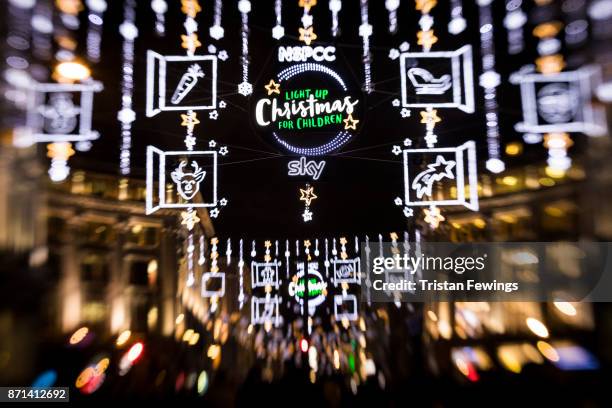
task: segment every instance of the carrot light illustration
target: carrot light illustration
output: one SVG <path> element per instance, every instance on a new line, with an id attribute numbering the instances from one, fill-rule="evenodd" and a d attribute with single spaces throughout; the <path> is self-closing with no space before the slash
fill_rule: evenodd
<path id="1" fill-rule="evenodd" d="M 201 67 L 197 64 L 192 64 L 183 75 L 180 80 L 175 90 L 171 99 L 171 104 L 176 104 L 180 103 L 189 92 L 194 88 L 198 81 L 198 79 L 204 77 L 204 73 Z"/>

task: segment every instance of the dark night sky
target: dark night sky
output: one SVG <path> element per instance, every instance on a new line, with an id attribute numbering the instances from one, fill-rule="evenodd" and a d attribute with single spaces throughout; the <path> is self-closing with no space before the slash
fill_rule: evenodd
<path id="1" fill-rule="evenodd" d="M 226 49 L 231 57 L 225 62 L 219 61 L 219 96 L 228 103 L 216 122 L 205 118 L 197 128 L 200 148 L 211 138 L 230 147 L 230 154 L 220 160 L 219 193 L 230 201 L 214 224 L 221 236 L 282 238 L 386 232 L 405 228 L 406 221 L 400 208 L 393 205 L 393 198 L 402 195 L 402 169 L 400 157 L 391 154 L 392 144 L 400 144 L 407 136 L 417 141 L 424 133 L 417 110 L 412 110 L 412 118 L 402 119 L 397 108 L 392 107 L 391 100 L 399 96 L 399 60 L 392 61 L 387 56 L 390 49 L 407 40 L 415 50 L 418 15 L 412 1 L 403 1 L 398 13 L 400 29 L 396 35 L 387 34 L 388 18 L 383 1 L 370 1 L 370 22 L 374 27 L 372 42 L 372 72 L 376 91 L 360 102 L 365 109 L 360 134 L 335 155 L 326 157 L 327 163 L 323 177 L 313 185 L 319 198 L 313 203 L 314 221 L 305 225 L 302 220 L 303 203 L 298 200 L 298 189 L 305 181 L 287 177 L 288 156 L 254 130 L 252 101 L 237 93 L 236 84 L 241 81 L 240 52 L 240 16 L 234 1 L 224 3 L 223 14 L 224 38 L 217 42 L 208 37 L 208 29 L 212 23 L 212 0 L 201 1 L 203 10 L 198 17 L 202 54 L 211 42 L 221 49 Z M 178 2 L 173 2 L 166 16 L 167 32 L 164 38 L 156 38 L 154 31 L 154 17 L 147 1 L 139 1 L 137 24 L 141 34 L 136 40 L 134 101 L 137 118 L 133 128 L 132 176 L 144 178 L 145 147 L 150 144 L 166 151 L 183 148 L 184 128 L 180 127 L 179 113 L 167 112 L 148 119 L 144 114 L 146 50 L 152 49 L 162 54 L 184 55 L 179 43 L 184 19 Z M 112 1 L 105 15 L 102 61 L 93 67 L 94 77 L 104 82 L 105 90 L 95 98 L 94 126 L 102 135 L 90 152 L 76 154 L 74 166 L 109 173 L 117 174 L 120 133 L 116 113 L 120 106 L 121 39 L 117 28 L 122 20 L 122 4 Z M 277 41 L 271 37 L 274 15 L 273 0 L 257 0 L 250 15 L 251 81 L 256 88 L 264 86 L 277 70 L 274 64 Z M 362 51 L 358 28 L 360 22 L 359 1 L 344 1 L 340 17 L 341 36 L 336 41 L 338 59 L 335 68 L 355 90 L 363 81 Z M 476 112 L 471 115 L 454 111 L 438 111 L 443 120 L 436 128 L 440 146 L 456 146 L 468 140 L 477 141 L 481 172 L 486 152 L 481 88 L 476 88 Z M 480 64 L 477 10 L 472 1 L 466 1 L 464 11 L 468 24 L 467 30 L 456 37 L 446 33 L 449 13 L 447 2 L 440 2 L 434 11 L 436 33 L 440 40 L 432 50 L 453 50 L 466 43 L 474 45 L 475 76 L 479 74 Z M 525 35 L 529 52 L 510 59 L 506 53 L 506 32 L 502 30 L 503 2 L 495 2 L 497 65 L 505 83 L 508 75 L 533 59 L 534 42 L 529 31 Z M 519 138 L 512 126 L 520 119 L 518 88 L 504 83 L 499 89 L 501 133 L 504 141 Z M 296 1 L 284 2 L 283 21 L 287 35 L 281 42 L 285 45 L 298 45 L 297 36 L 301 13 Z M 322 1 L 312 9 L 315 30 L 321 42 L 331 41 L 331 19 L 327 1 Z M 542 147 L 533 147 L 534 151 L 542 153 Z M 201 119 L 209 115 L 199 114 Z"/>

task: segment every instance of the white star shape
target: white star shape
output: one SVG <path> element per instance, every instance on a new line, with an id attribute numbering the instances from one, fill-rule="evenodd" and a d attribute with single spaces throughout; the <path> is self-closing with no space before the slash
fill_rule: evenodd
<path id="1" fill-rule="evenodd" d="M 217 208 L 213 208 L 209 213 L 211 218 L 217 218 L 219 214 L 219 209 Z"/>
<path id="2" fill-rule="evenodd" d="M 407 42 L 402 42 L 399 47 L 400 51 L 405 52 L 407 52 L 409 50 L 410 46 L 411 45 Z"/>
<path id="3" fill-rule="evenodd" d="M 406 108 L 402 108 L 402 110 L 400 112 L 402 117 L 405 118 L 409 117 L 411 116 L 411 112 L 410 110 Z"/>
<path id="4" fill-rule="evenodd" d="M 414 212 L 412 208 L 408 207 L 404 207 L 403 212 L 405 217 L 409 218 L 413 216 Z"/>
<path id="5" fill-rule="evenodd" d="M 226 108 L 227 105 L 225 101 L 224 102 L 223 100 L 219 102 L 219 107 L 222 109 Z"/>
<path id="6" fill-rule="evenodd" d="M 215 140 L 211 140 L 210 142 L 209 140 L 209 147 L 211 148 L 215 148 L 217 144 Z"/>
<path id="7" fill-rule="evenodd" d="M 224 156 L 228 154 L 228 150 L 227 146 L 221 146 L 219 150 L 219 154 L 223 155 Z"/>
<path id="8" fill-rule="evenodd" d="M 218 58 L 223 61 L 225 61 L 227 60 L 229 56 L 226 50 L 220 50 L 218 54 Z"/>
<path id="9" fill-rule="evenodd" d="M 393 154 L 398 155 L 402 154 L 402 148 L 400 146 L 396 145 L 394 145 L 392 151 Z"/>
<path id="10" fill-rule="evenodd" d="M 301 19 L 301 21 L 303 25 L 304 28 L 307 28 L 313 25 L 313 16 L 309 14 L 304 14 Z"/>
<path id="11" fill-rule="evenodd" d="M 402 199 L 400 197 L 396 197 L 394 200 L 394 204 L 397 206 L 401 206 L 403 203 Z"/>
<path id="12" fill-rule="evenodd" d="M 412 145 L 412 143 L 411 139 L 407 138 L 403 141 L 404 146 L 408 147 Z"/>
<path id="13" fill-rule="evenodd" d="M 212 110 L 214 111 L 209 112 L 209 118 L 213 120 L 216 120 L 218 118 L 218 114 L 217 110 Z"/>
<path id="14" fill-rule="evenodd" d="M 366 38 L 371 36 L 373 31 L 372 26 L 372 25 L 368 23 L 364 23 L 359 26 L 359 36 Z"/>
<path id="15" fill-rule="evenodd" d="M 400 105 L 400 100 L 397 98 L 396 98 L 392 100 L 392 105 L 395 107 L 399 107 Z"/>
<path id="16" fill-rule="evenodd" d="M 211 37 L 217 40 L 223 38 L 224 34 L 224 30 L 221 26 L 217 25 L 214 25 L 209 28 L 209 33 Z"/>
<path id="17" fill-rule="evenodd" d="M 400 53 L 398 49 L 394 48 L 390 49 L 388 56 L 391 60 L 395 60 L 396 59 L 400 56 Z"/>
<path id="18" fill-rule="evenodd" d="M 198 29 L 198 25 L 196 21 L 193 18 L 189 17 L 188 17 L 183 25 L 187 33 L 190 34 L 196 32 Z"/>
<path id="19" fill-rule="evenodd" d="M 207 49 L 210 54 L 212 54 L 216 53 L 217 50 L 215 46 L 211 44 L 210 44 Z"/>
<path id="20" fill-rule="evenodd" d="M 304 222 L 307 222 L 312 220 L 313 213 L 310 210 L 306 209 L 305 209 L 303 214 L 302 215 Z"/>
<path id="21" fill-rule="evenodd" d="M 284 36 L 285 32 L 284 27 L 280 25 L 276 25 L 272 30 L 272 37 L 277 40 L 281 39 Z"/>
<path id="22" fill-rule="evenodd" d="M 222 206 L 226 206 L 228 202 L 229 201 L 225 198 L 222 198 L 220 201 L 220 205 Z"/>
<path id="23" fill-rule="evenodd" d="M 251 83 L 244 81 L 238 85 L 238 91 L 241 95 L 246 96 L 252 94 L 253 88 Z"/>

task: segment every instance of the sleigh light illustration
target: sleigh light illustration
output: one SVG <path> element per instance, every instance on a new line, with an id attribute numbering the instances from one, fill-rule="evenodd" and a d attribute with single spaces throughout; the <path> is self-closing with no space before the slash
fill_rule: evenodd
<path id="1" fill-rule="evenodd" d="M 472 62 L 472 49 L 469 44 L 454 51 L 426 52 L 404 52 L 400 54 L 401 96 L 401 108 L 456 108 L 468 113 L 474 113 L 473 69 Z M 438 72 L 441 68 L 444 72 L 434 75 L 433 68 Z"/>
<path id="2" fill-rule="evenodd" d="M 517 131 L 525 133 L 574 132 L 584 133 L 590 136 L 598 136 L 606 134 L 607 129 L 603 107 L 594 106 L 591 102 L 593 91 L 601 82 L 601 71 L 599 67 L 589 66 L 573 71 L 568 71 L 552 74 L 542 74 L 534 72 L 533 67 L 527 67 L 510 76 L 510 82 L 520 86 L 523 117 L 523 121 L 514 125 Z"/>
<path id="3" fill-rule="evenodd" d="M 423 149 L 407 149 L 403 151 L 405 206 L 421 206 L 448 205 L 463 206 L 474 211 L 478 210 L 476 151 L 475 142 L 469 141 L 458 147 Z M 434 188 L 438 182 L 450 183 L 450 185 L 456 188 L 456 197 L 440 198 L 434 198 Z M 410 168 L 410 164 L 415 162 L 415 159 L 426 160 L 425 164 L 416 170 Z"/>
<path id="4" fill-rule="evenodd" d="M 146 214 L 150 214 L 160 209 L 166 208 L 183 208 L 214 207 L 218 206 L 217 193 L 217 151 L 175 151 L 165 152 L 153 146 L 147 146 Z M 182 200 L 173 200 L 167 190 L 169 182 L 173 186 L 177 196 Z M 179 162 L 168 175 L 168 160 L 172 163 Z M 195 200 L 197 196 L 202 200 Z"/>
<path id="5" fill-rule="evenodd" d="M 33 83 L 28 92 L 28 109 L 26 126 L 29 130 L 27 138 L 19 141 L 21 145 L 29 145 L 34 143 L 71 142 L 91 141 L 99 138 L 99 133 L 91 129 L 94 93 L 100 91 L 104 88 L 99 81 L 90 81 L 85 83 L 75 84 Z"/>
<path id="6" fill-rule="evenodd" d="M 412 68 L 408 70 L 408 77 L 416 91 L 417 94 L 432 95 L 439 95 L 444 93 L 452 86 L 451 75 L 445 74 L 438 78 L 435 78 L 428 70 L 421 68 Z"/>
<path id="7" fill-rule="evenodd" d="M 217 108 L 217 57 L 213 55 L 189 56 L 164 56 L 148 49 L 147 54 L 146 103 L 146 117 L 152 117 L 163 111 L 213 110 Z M 207 104 L 196 104 L 196 101 L 201 101 L 202 91 L 207 95 Z M 173 87 L 172 76 L 178 71 L 181 76 Z M 198 98 L 189 97 L 197 91 Z"/>

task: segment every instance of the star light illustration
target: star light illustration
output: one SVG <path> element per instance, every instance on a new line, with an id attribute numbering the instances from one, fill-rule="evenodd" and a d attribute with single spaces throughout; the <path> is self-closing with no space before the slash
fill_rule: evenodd
<path id="1" fill-rule="evenodd" d="M 303 41 L 306 45 L 310 45 L 312 41 L 316 40 L 317 39 L 317 35 L 313 32 L 313 28 L 312 26 L 305 29 L 306 28 L 299 28 L 299 41 Z"/>
<path id="2" fill-rule="evenodd" d="M 412 140 L 408 138 L 404 139 L 404 143 L 403 141 L 404 146 L 408 147 L 412 145 Z"/>
<path id="3" fill-rule="evenodd" d="M 226 102 L 222 100 L 222 101 L 219 102 L 219 108 L 223 109 L 226 108 L 227 104 Z"/>
<path id="4" fill-rule="evenodd" d="M 540 57 L 536 59 L 536 64 L 538 71 L 544 74 L 548 74 L 557 73 L 561 71 L 565 67 L 565 63 L 562 55 L 558 54 L 553 55 L 548 55 Z"/>
<path id="5" fill-rule="evenodd" d="M 438 207 L 432 206 L 428 209 L 423 210 L 425 214 L 424 221 L 430 225 L 432 229 L 435 229 L 439 226 L 440 222 L 444 221 L 445 217 L 440 213 L 440 209 Z"/>
<path id="6" fill-rule="evenodd" d="M 402 154 L 402 148 L 398 145 L 394 145 L 392 149 L 392 153 L 395 155 L 399 155 Z"/>
<path id="7" fill-rule="evenodd" d="M 217 144 L 215 140 L 210 140 L 209 143 L 209 147 L 211 148 L 215 148 Z"/>
<path id="8" fill-rule="evenodd" d="M 306 206 L 310 206 L 312 201 L 313 200 L 318 198 L 318 196 L 314 194 L 314 188 L 311 186 L 307 186 L 307 188 L 305 189 L 301 189 L 300 187 L 300 201 L 304 201 Z"/>
<path id="9" fill-rule="evenodd" d="M 404 207 L 403 212 L 404 216 L 407 218 L 413 217 L 414 211 L 412 208 L 408 207 Z"/>
<path id="10" fill-rule="evenodd" d="M 430 12 L 437 4 L 437 0 L 416 0 L 415 5 L 415 9 L 420 11 L 424 14 L 426 14 Z"/>
<path id="11" fill-rule="evenodd" d="M 304 222 L 312 221 L 312 218 L 313 214 L 310 210 L 306 209 L 305 209 L 302 215 Z"/>
<path id="12" fill-rule="evenodd" d="M 400 54 L 399 50 L 394 48 L 393 48 L 389 51 L 388 58 L 390 58 L 392 60 L 399 58 Z"/>
<path id="13" fill-rule="evenodd" d="M 192 18 L 195 18 L 197 14 L 198 13 L 202 10 L 197 0 L 181 0 L 181 11 L 185 14 Z"/>
<path id="14" fill-rule="evenodd" d="M 429 111 L 420 111 L 421 119 L 420 123 L 426 124 L 433 123 L 437 123 L 441 121 L 441 119 L 437 114 L 437 109 L 433 109 Z"/>
<path id="15" fill-rule="evenodd" d="M 228 147 L 226 146 L 222 146 L 219 150 L 219 155 L 220 153 L 223 157 L 224 156 L 228 154 Z"/>
<path id="16" fill-rule="evenodd" d="M 396 197 L 394 200 L 394 204 L 397 206 L 401 206 L 403 204 L 403 200 L 399 197 Z"/>
<path id="17" fill-rule="evenodd" d="M 188 131 L 192 132 L 195 125 L 199 124 L 201 122 L 197 119 L 197 115 L 195 111 L 190 111 L 186 114 L 181 114 L 181 126 L 185 126 L 190 130 Z"/>
<path id="18" fill-rule="evenodd" d="M 213 120 L 216 120 L 218 118 L 218 114 L 217 110 L 212 110 L 214 111 L 209 112 L 209 118 Z"/>
<path id="19" fill-rule="evenodd" d="M 214 209 L 210 210 L 210 214 L 209 212 L 211 218 L 217 218 L 220 212 L 218 208 L 212 208 Z"/>
<path id="20" fill-rule="evenodd" d="M 198 39 L 198 35 L 194 33 L 193 33 L 189 35 L 181 35 L 181 47 L 187 50 L 191 54 L 195 53 L 196 48 L 200 47 L 202 44 Z"/>
<path id="21" fill-rule="evenodd" d="M 415 190 L 417 198 L 421 199 L 424 195 L 431 196 L 434 183 L 445 178 L 454 179 L 455 177 L 453 170 L 455 168 L 456 162 L 452 160 L 447 160 L 441 155 L 437 155 L 435 163 L 428 164 L 426 169 L 418 174 L 413 180 L 411 186 Z"/>
<path id="22" fill-rule="evenodd" d="M 428 30 L 426 31 L 419 31 L 417 34 L 417 44 L 422 45 L 425 49 L 429 50 L 432 46 L 433 44 L 437 43 L 438 39 L 435 35 L 433 30 Z"/>
<path id="23" fill-rule="evenodd" d="M 225 61 L 227 60 L 229 56 L 227 51 L 225 50 L 220 50 L 218 54 L 218 58 L 223 61 Z"/>
<path id="24" fill-rule="evenodd" d="M 351 129 L 356 130 L 356 126 L 359 121 L 359 120 L 354 119 L 352 116 L 352 114 L 349 114 L 347 118 L 342 121 L 345 123 L 345 130 Z"/>
<path id="25" fill-rule="evenodd" d="M 186 226 L 188 230 L 192 230 L 196 224 L 200 221 L 200 219 L 195 211 L 185 211 L 181 212 L 181 214 L 182 219 L 181 224 Z"/>
<path id="26" fill-rule="evenodd" d="M 410 109 L 406 108 L 402 108 L 400 112 L 402 118 L 406 118 L 411 116 L 411 112 Z"/>
<path id="27" fill-rule="evenodd" d="M 228 202 L 229 201 L 225 198 L 222 198 L 219 202 L 221 206 L 226 206 Z"/>
<path id="28" fill-rule="evenodd" d="M 311 8 L 317 5 L 317 0 L 299 0 L 298 5 L 300 7 L 304 8 L 305 11 L 310 11 Z"/>
<path id="29" fill-rule="evenodd" d="M 269 96 L 273 94 L 280 94 L 280 83 L 276 83 L 273 78 L 271 79 L 268 84 L 263 87 L 267 90 L 267 95 Z"/>

